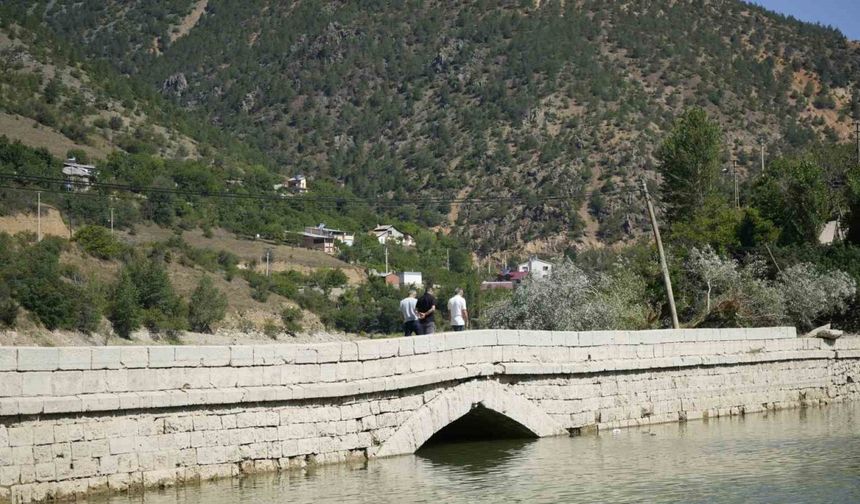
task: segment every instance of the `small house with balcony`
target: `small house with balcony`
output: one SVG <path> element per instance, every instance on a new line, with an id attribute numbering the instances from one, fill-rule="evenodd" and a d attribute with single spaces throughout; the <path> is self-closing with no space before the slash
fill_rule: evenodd
<path id="1" fill-rule="evenodd" d="M 77 192 L 85 192 L 89 190 L 96 177 L 96 166 L 78 163 L 75 158 L 68 158 L 63 164 L 62 173 L 64 177 L 64 186 L 66 190 Z"/>

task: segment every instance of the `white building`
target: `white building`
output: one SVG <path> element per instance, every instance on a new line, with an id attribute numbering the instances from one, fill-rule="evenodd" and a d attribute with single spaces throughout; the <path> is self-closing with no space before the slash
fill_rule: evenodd
<path id="1" fill-rule="evenodd" d="M 288 189 L 294 192 L 300 193 L 304 193 L 308 191 L 307 180 L 304 175 L 299 174 L 295 176 L 288 179 L 286 185 Z"/>
<path id="2" fill-rule="evenodd" d="M 391 225 L 379 225 L 370 232 L 376 237 L 380 244 L 385 244 L 390 240 L 400 243 L 404 246 L 411 247 L 416 245 L 412 236 L 401 232 Z"/>
<path id="3" fill-rule="evenodd" d="M 285 190 L 293 193 L 302 194 L 306 193 L 308 190 L 307 180 L 305 176 L 300 174 L 283 180 L 283 183 L 273 185 L 275 191 Z"/>
<path id="4" fill-rule="evenodd" d="M 70 158 L 63 162 L 62 172 L 64 176 L 66 189 L 72 191 L 81 192 L 88 191 L 91 183 L 96 174 L 96 167 L 92 165 L 81 164 L 77 162 L 75 158 Z"/>
<path id="5" fill-rule="evenodd" d="M 521 272 L 527 273 L 536 278 L 543 278 L 551 273 L 552 269 L 552 264 L 546 261 L 541 260 L 533 256 L 528 261 L 518 265 L 518 271 Z"/>
<path id="6" fill-rule="evenodd" d="M 845 237 L 845 232 L 839 220 L 834 220 L 826 223 L 819 236 L 819 243 L 826 245 L 832 244 L 836 242 L 843 241 Z"/>
<path id="7" fill-rule="evenodd" d="M 400 281 L 400 286 L 413 286 L 419 288 L 423 286 L 423 278 L 421 272 L 402 272 L 398 274 Z"/>

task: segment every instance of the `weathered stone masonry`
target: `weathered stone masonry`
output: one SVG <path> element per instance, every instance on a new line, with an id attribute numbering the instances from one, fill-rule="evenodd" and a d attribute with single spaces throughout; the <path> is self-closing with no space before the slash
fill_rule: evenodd
<path id="1" fill-rule="evenodd" d="M 559 435 L 580 428 L 607 428 L 676 421 L 822 403 L 860 397 L 860 338 L 846 337 L 832 344 L 819 339 L 797 338 L 793 329 L 773 329 L 566 333 L 519 331 L 480 331 L 394 339 L 308 345 L 189 347 L 0 348 L 0 501 L 22 502 L 74 496 L 108 489 L 117 491 L 353 459 L 411 453 L 445 426 L 479 405 L 511 418 L 537 436 Z"/>

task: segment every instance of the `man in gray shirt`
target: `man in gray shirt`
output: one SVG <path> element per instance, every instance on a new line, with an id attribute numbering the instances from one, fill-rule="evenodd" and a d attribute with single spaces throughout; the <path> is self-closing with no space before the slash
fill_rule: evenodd
<path id="1" fill-rule="evenodd" d="M 408 296 L 400 301 L 400 311 L 404 321 L 403 327 L 405 336 L 410 336 L 414 334 L 418 334 L 418 316 L 416 310 L 417 299 L 416 298 L 417 292 L 414 290 L 410 290 Z"/>

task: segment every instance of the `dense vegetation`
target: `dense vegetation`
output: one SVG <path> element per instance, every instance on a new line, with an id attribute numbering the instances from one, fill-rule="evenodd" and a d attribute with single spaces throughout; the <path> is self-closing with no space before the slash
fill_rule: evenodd
<path id="1" fill-rule="evenodd" d="M 778 159 L 763 173 L 740 185 L 736 202 L 733 184 L 721 183 L 717 158 L 722 148 L 718 126 L 702 109 L 691 109 L 680 116 L 659 148 L 658 160 L 666 211 L 663 222 L 679 317 L 685 325 L 701 327 L 737 327 L 788 324 L 804 331 L 831 321 L 844 329 L 860 331 L 860 297 L 856 288 L 860 285 L 860 243 L 853 234 L 830 245 L 819 245 L 819 235 L 828 219 L 840 215 L 840 224 L 856 229 L 860 215 L 860 162 L 848 144 L 815 148 L 803 153 Z M 491 326 L 561 329 L 645 328 L 668 325 L 668 304 L 652 246 L 645 240 L 617 252 L 589 252 L 575 256 L 573 262 L 560 263 L 552 277 L 546 280 L 531 279 L 509 299 L 497 303 L 490 311 Z M 571 303 L 553 303 L 559 295 Z"/>
<path id="2" fill-rule="evenodd" d="M 556 251 L 589 233 L 587 221 L 596 220 L 600 226 L 586 238 L 608 242 L 629 238 L 644 229 L 644 218 L 627 195 L 637 173 L 652 168 L 651 157 L 675 114 L 694 104 L 706 109 L 733 139 L 718 157 L 723 166 L 734 152 L 742 175 L 755 172 L 759 140 L 765 141 L 770 155 L 802 148 L 815 139 L 845 139 L 860 102 L 854 88 L 860 74 L 856 48 L 836 30 L 802 23 L 739 1 L 553 1 L 409 2 L 397 5 L 373 0 L 346 2 L 307 0 L 291 3 L 209 1 L 204 16 L 181 38 L 177 28 L 196 1 L 152 2 L 6 1 L 7 16 L 34 33 L 56 35 L 72 53 L 110 69 L 109 82 L 123 81 L 121 74 L 152 103 L 169 101 L 270 157 L 272 172 L 301 173 L 345 184 L 355 195 L 404 202 L 389 210 L 392 217 L 432 226 L 452 220 L 487 252 L 516 248 L 531 240 L 556 238 Z M 517 199 L 462 206 L 453 214 L 449 204 L 416 204 L 415 196 L 509 196 Z M 149 112 L 193 137 L 200 136 L 175 115 L 164 118 L 149 107 Z"/>

